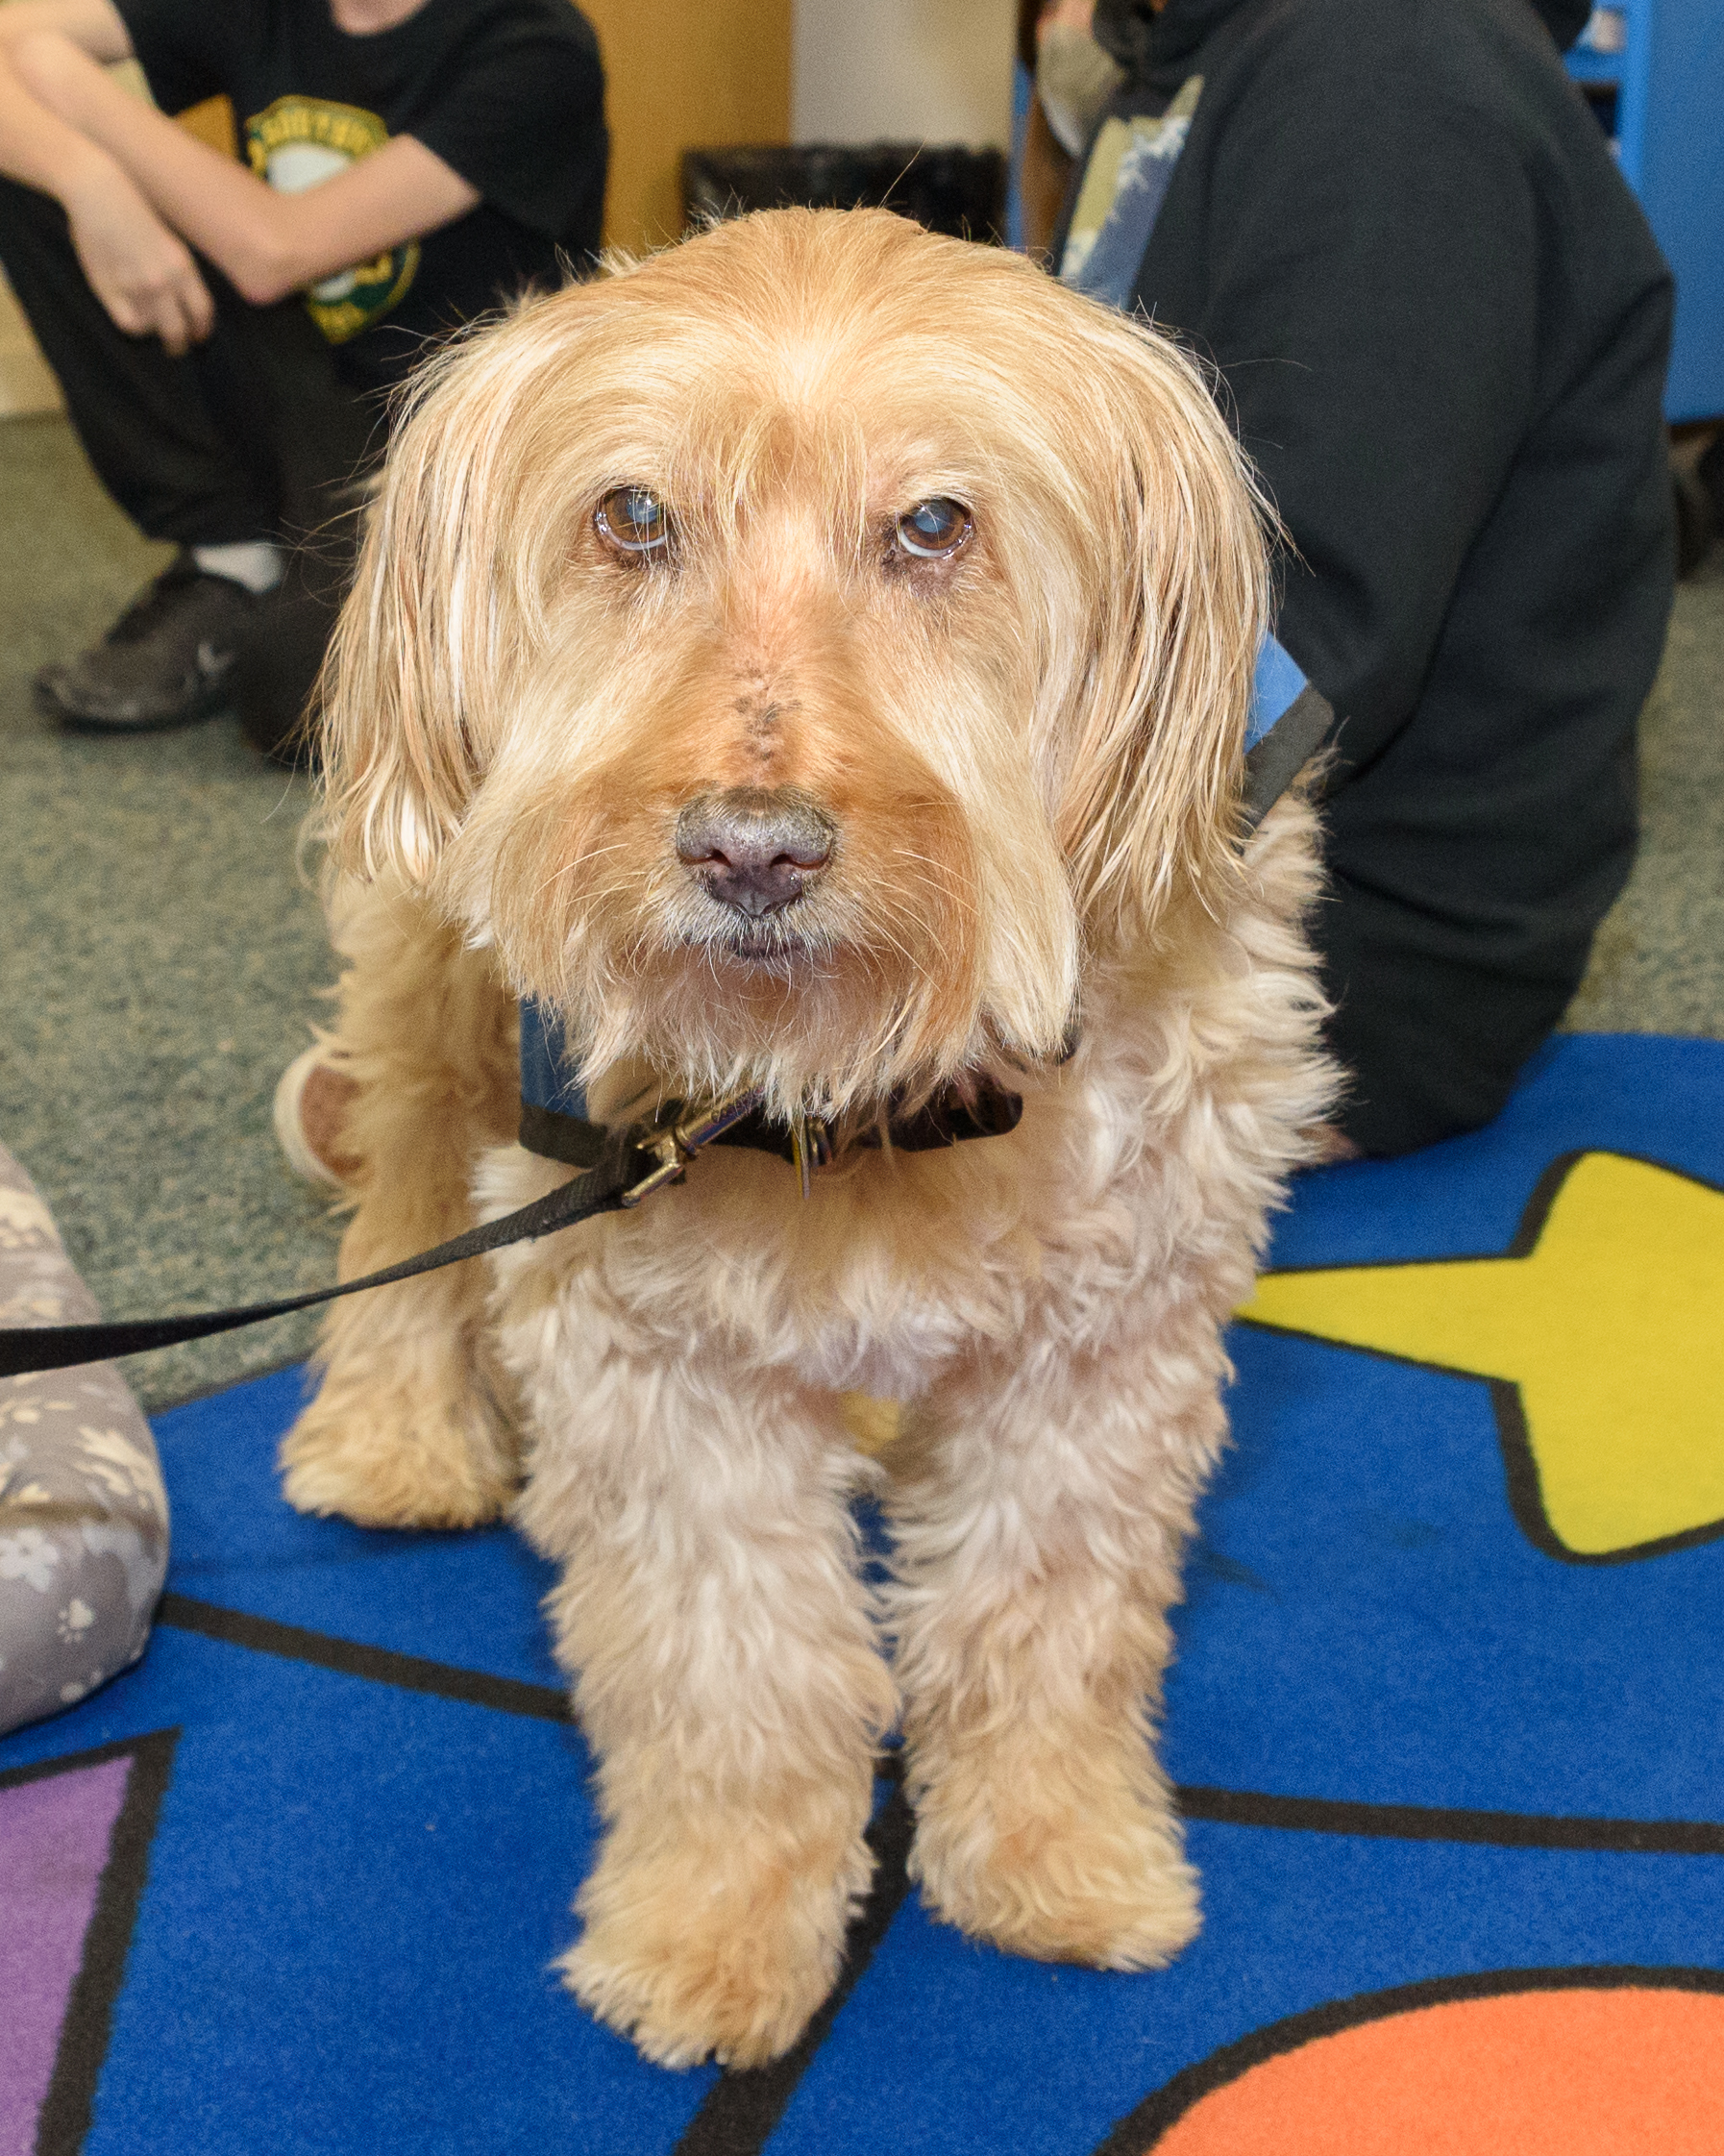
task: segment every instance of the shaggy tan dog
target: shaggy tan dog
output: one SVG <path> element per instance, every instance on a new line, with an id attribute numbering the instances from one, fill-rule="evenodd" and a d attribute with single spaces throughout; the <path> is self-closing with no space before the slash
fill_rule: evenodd
<path id="1" fill-rule="evenodd" d="M 791 1168 L 759 1152 L 712 1152 L 644 1208 L 341 1305 L 327 1326 L 323 1388 L 283 1447 L 289 1499 L 374 1524 L 466 1525 L 505 1510 L 564 1572 L 550 1604 L 608 1827 L 564 1970 L 578 1996 L 658 2062 L 760 2063 L 790 2046 L 828 1990 L 872 1862 L 863 1836 L 881 1733 L 901 1723 L 918 1822 L 912 1871 L 935 1914 L 1009 1950 L 1128 1970 L 1163 1965 L 1197 1928 L 1197 1887 L 1149 1737 L 1194 1504 L 1223 1440 L 1221 1324 L 1249 1288 L 1267 1212 L 1329 1101 L 1301 913 L 1315 891 L 1313 813 L 1290 798 L 1242 843 L 1242 741 L 1266 605 L 1266 543 L 1251 483 L 1198 374 L 1165 339 L 1066 292 L 1022 259 L 925 235 L 890 214 L 784 211 L 726 226 L 625 272 L 530 305 L 441 360 L 398 435 L 327 682 L 328 812 L 344 977 L 338 1052 L 359 1087 L 343 1129 L 358 1203 L 341 1256 L 350 1276 L 532 1200 L 571 1174 L 516 1147 L 515 996 L 562 1012 L 602 1120 L 757 1080 L 776 1107 L 833 1118 L 842 1149 L 804 1202 Z M 986 1078 L 1023 1096 L 1016 1131 L 920 1154 L 843 1144 L 886 1108 Z M 850 1445 L 837 1397 L 847 1387 L 905 1401 L 904 1433 L 880 1469 Z M 897 1549 L 883 1608 L 859 1577 L 852 1494 L 879 1480 Z"/>

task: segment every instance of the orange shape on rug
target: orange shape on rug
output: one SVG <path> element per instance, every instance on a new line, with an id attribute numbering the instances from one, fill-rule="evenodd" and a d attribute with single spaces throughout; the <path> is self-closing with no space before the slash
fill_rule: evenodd
<path id="1" fill-rule="evenodd" d="M 1711 1992 L 1626 1987 L 1535 1990 L 1414 2008 L 1312 2040 L 1294 2050 L 1260 2062 L 1200 2098 L 1153 2144 L 1155 2156 L 1715 2156 L 1724 2146 L 1724 1997 Z"/>

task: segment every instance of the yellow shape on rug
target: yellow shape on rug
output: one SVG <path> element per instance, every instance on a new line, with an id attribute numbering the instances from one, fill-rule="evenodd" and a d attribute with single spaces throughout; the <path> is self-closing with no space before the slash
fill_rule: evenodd
<path id="1" fill-rule="evenodd" d="M 1240 1316 L 1248 1322 L 1516 1386 L 1543 1516 L 1556 1541 L 1573 1556 L 1604 1557 L 1724 1525 L 1724 1192 L 1664 1167 L 1610 1152 L 1586 1152 L 1569 1163 L 1539 1225 L 1535 1206 L 1518 1239 L 1532 1245 L 1518 1255 L 1265 1274 Z"/>

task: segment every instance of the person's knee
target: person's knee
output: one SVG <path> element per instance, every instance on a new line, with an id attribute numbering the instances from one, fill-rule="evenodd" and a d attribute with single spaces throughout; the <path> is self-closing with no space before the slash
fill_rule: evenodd
<path id="1" fill-rule="evenodd" d="M 1348 1074 L 1347 1093 L 1335 1120 L 1341 1132 L 1366 1155 L 1391 1158 L 1481 1128 L 1502 1111 L 1523 1067 L 1556 1028 L 1575 985 L 1565 979 L 1522 979 L 1438 963 L 1416 955 L 1379 951 L 1354 960 L 1344 978 L 1328 979 L 1335 1009 L 1328 1029 L 1330 1048 Z"/>

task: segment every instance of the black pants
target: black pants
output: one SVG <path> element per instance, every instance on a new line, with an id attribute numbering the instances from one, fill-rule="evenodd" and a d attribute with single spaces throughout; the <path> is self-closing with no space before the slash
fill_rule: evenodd
<path id="1" fill-rule="evenodd" d="M 357 379 L 295 298 L 265 309 L 247 306 L 210 264 L 199 262 L 217 310 L 212 335 L 182 359 L 171 358 L 155 337 L 131 337 L 116 327 L 90 287 L 75 256 L 65 214 L 51 197 L 0 178 L 0 261 L 62 391 L 73 427 L 107 491 L 147 536 L 187 546 L 269 539 L 292 549 L 284 581 L 260 613 L 256 647 L 243 655 L 238 672 L 242 720 L 259 746 L 274 747 L 295 724 L 352 569 L 360 483 L 385 445 L 382 394 Z"/>

